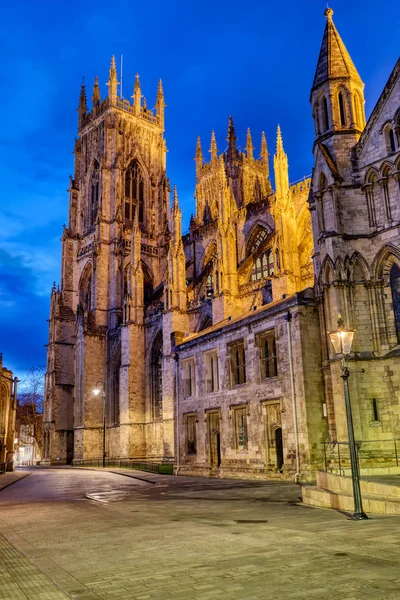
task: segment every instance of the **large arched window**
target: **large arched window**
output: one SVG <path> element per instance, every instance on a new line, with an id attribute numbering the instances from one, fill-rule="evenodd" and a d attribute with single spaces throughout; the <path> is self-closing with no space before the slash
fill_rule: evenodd
<path id="1" fill-rule="evenodd" d="M 247 253 L 248 255 L 254 252 L 267 238 L 269 234 L 268 230 L 262 227 L 258 226 L 257 226 L 256 230 L 252 235 L 251 237 L 248 245 L 248 249 Z"/>
<path id="2" fill-rule="evenodd" d="M 256 259 L 251 272 L 250 281 L 256 281 L 265 278 L 271 277 L 274 273 L 274 258 L 272 249 L 268 249 Z"/>
<path id="3" fill-rule="evenodd" d="M 121 349 L 120 345 L 115 351 L 110 362 L 109 369 L 109 420 L 110 424 L 118 424 L 120 419 L 120 378 L 121 356 Z"/>
<path id="4" fill-rule="evenodd" d="M 125 178 L 125 202 L 124 215 L 126 220 L 133 221 L 135 217 L 135 211 L 138 210 L 138 221 L 143 224 L 144 220 L 144 181 L 141 169 L 137 161 L 135 160 L 131 162 L 126 171 Z"/>
<path id="5" fill-rule="evenodd" d="M 390 274 L 390 283 L 392 295 L 394 317 L 397 337 L 398 342 L 400 343 L 400 269 L 398 265 L 394 264 L 391 269 Z"/>
<path id="6" fill-rule="evenodd" d="M 162 334 L 161 332 L 157 335 L 153 345 L 151 361 L 152 383 L 152 396 L 153 414 L 154 418 L 162 417 L 163 412 L 163 400 L 162 377 L 162 362 L 163 356 L 162 349 L 163 343 Z"/>
<path id="7" fill-rule="evenodd" d="M 99 197 L 100 175 L 100 170 L 99 165 L 96 160 L 94 164 L 89 193 L 89 226 L 91 226 L 95 223 L 97 215 L 99 204 Z"/>

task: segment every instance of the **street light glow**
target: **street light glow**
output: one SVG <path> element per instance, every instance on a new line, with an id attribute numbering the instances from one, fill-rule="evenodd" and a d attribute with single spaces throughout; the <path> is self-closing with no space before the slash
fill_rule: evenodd
<path id="1" fill-rule="evenodd" d="M 100 394 L 101 390 L 97 388 L 93 390 L 93 394 L 96 396 Z"/>
<path id="2" fill-rule="evenodd" d="M 355 330 L 345 328 L 343 319 L 339 313 L 338 317 L 337 330 L 332 332 L 329 332 L 329 336 L 333 346 L 336 354 L 341 354 L 345 356 L 350 354 L 352 344 L 354 336 Z"/>

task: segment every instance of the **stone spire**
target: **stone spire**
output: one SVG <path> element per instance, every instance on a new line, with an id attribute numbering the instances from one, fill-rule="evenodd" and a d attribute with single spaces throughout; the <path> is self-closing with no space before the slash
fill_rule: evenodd
<path id="1" fill-rule="evenodd" d="M 318 88 L 326 82 L 333 79 L 346 78 L 350 78 L 362 85 L 362 81 L 352 60 L 333 22 L 333 9 L 327 8 L 324 13 L 327 19 L 318 61 L 313 84 L 313 89 Z"/>
<path id="2" fill-rule="evenodd" d="M 253 159 L 253 152 L 254 148 L 253 144 L 252 139 L 250 128 L 247 129 L 246 146 L 246 152 L 247 158 Z"/>
<path id="3" fill-rule="evenodd" d="M 108 97 L 111 103 L 111 104 L 115 104 L 117 97 L 117 85 L 118 87 L 117 74 L 115 57 L 113 54 L 111 61 L 109 73 L 109 78 L 107 83 L 108 89 Z"/>
<path id="4" fill-rule="evenodd" d="M 100 94 L 99 83 L 98 76 L 96 76 L 95 79 L 92 92 L 92 107 L 94 108 L 98 106 L 100 102 L 101 99 Z"/>
<path id="5" fill-rule="evenodd" d="M 284 150 L 282 136 L 280 126 L 278 125 L 277 133 L 276 152 L 274 156 L 274 166 L 275 184 L 277 201 L 282 200 L 286 200 L 289 192 L 288 157 Z"/>
<path id="6" fill-rule="evenodd" d="M 217 155 L 218 151 L 216 142 L 215 133 L 216 132 L 212 131 L 211 138 L 210 150 L 209 151 L 211 155 L 211 162 L 215 161 L 217 159 Z"/>
<path id="7" fill-rule="evenodd" d="M 164 128 L 164 110 L 166 105 L 165 103 L 162 82 L 160 78 L 158 85 L 156 104 L 156 114 L 158 118 L 159 125 L 163 128 Z"/>
<path id="8" fill-rule="evenodd" d="M 196 175 L 198 176 L 199 173 L 203 164 L 203 158 L 200 135 L 197 139 L 196 150 L 195 160 L 196 162 Z"/>
<path id="9" fill-rule="evenodd" d="M 234 125 L 232 115 L 229 117 L 228 130 L 228 134 L 227 139 L 228 145 L 227 154 L 229 158 L 236 158 L 237 153 L 236 146 L 236 142 L 237 138 L 236 138 Z"/>
<path id="10" fill-rule="evenodd" d="M 181 239 L 182 234 L 181 229 L 181 224 L 182 214 L 179 205 L 177 189 L 177 185 L 174 185 L 173 192 L 173 200 L 171 212 L 171 237 L 173 245 L 177 245 Z"/>

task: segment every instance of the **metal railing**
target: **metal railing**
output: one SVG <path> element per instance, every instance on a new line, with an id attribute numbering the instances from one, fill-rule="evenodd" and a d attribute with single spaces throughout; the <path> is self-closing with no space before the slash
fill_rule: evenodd
<path id="1" fill-rule="evenodd" d="M 132 470 L 137 470 L 160 474 L 173 474 L 173 463 L 152 463 L 134 460 L 135 459 L 121 459 L 107 459 L 105 465 L 106 468 L 124 468 Z M 73 466 L 85 466 L 102 467 L 103 461 L 102 457 L 97 459 L 86 460 L 74 459 Z"/>
<path id="2" fill-rule="evenodd" d="M 359 469 L 363 468 L 392 467 L 394 466 L 399 467 L 399 446 L 400 438 L 394 438 L 390 440 L 360 440 L 356 441 L 356 447 Z M 349 442 L 323 442 L 324 464 L 325 471 L 334 470 L 338 470 L 341 475 L 344 469 L 350 469 L 350 463 Z"/>

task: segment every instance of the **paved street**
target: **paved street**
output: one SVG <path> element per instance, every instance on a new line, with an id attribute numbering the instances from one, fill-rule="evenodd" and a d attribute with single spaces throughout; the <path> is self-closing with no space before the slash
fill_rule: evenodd
<path id="1" fill-rule="evenodd" d="M 34 469 L 29 476 L 0 491 L 0 600 L 48 599 L 161 600 L 183 599 L 210 600 L 308 599 L 319 600 L 400 599 L 400 517 L 377 516 L 369 521 L 353 522 L 337 512 L 299 506 L 300 487 L 289 483 L 265 483 L 164 476 L 133 472 L 139 479 L 108 472 L 61 469 Z"/>

